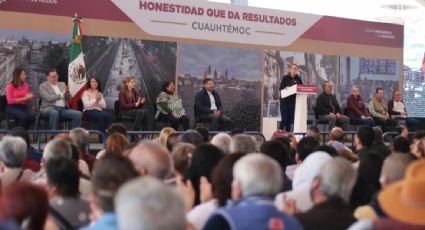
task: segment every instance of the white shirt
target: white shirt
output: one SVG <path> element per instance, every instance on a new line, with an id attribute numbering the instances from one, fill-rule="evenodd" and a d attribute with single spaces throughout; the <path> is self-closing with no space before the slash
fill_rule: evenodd
<path id="1" fill-rule="evenodd" d="M 217 108 L 214 96 L 213 95 L 210 91 L 207 90 L 207 92 L 209 96 L 211 105 L 210 108 L 212 110 L 217 110 Z"/>
<path id="2" fill-rule="evenodd" d="M 52 87 L 56 94 L 60 94 L 61 95 L 61 99 L 56 100 L 55 105 L 56 106 L 61 107 L 65 107 L 65 101 L 63 100 L 63 96 L 64 96 L 62 92 L 60 90 L 57 84 L 53 85 L 54 84 L 50 84 L 51 88 Z"/>
<path id="3" fill-rule="evenodd" d="M 405 108 L 404 104 L 400 101 L 396 102 L 397 101 L 393 101 L 393 111 L 399 112 L 402 113 L 400 112 L 405 112 Z M 393 117 L 405 117 L 407 116 L 401 115 L 393 115 Z"/>

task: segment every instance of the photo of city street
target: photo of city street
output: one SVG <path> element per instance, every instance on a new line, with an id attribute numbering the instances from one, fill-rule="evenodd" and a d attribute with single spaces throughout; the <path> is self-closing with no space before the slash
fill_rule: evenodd
<path id="1" fill-rule="evenodd" d="M 331 81 L 335 86 L 336 82 L 336 73 L 337 57 L 332 55 L 312 54 L 297 52 L 293 52 L 273 50 L 266 50 L 264 56 L 264 90 L 263 113 L 263 117 L 280 117 L 279 100 L 280 95 L 279 88 L 282 77 L 289 73 L 290 66 L 297 63 L 299 74 L 304 84 L 310 84 L 317 85 L 319 95 L 322 91 L 321 86 L 324 81 Z M 308 105 L 308 110 L 311 112 L 317 96 L 310 96 L 307 101 Z M 338 87 L 334 87 L 335 92 L 338 96 L 339 92 Z"/>
<path id="2" fill-rule="evenodd" d="M 235 123 L 236 127 L 248 131 L 260 131 L 261 108 L 262 52 L 261 50 L 201 45 L 197 45 L 182 43 L 179 47 L 178 93 L 182 98 L 184 107 L 189 118 L 194 122 L 194 101 L 196 93 L 203 87 L 202 81 L 206 78 L 212 78 L 215 84 L 215 90 L 219 93 L 223 106 L 224 114 L 228 115 Z"/>

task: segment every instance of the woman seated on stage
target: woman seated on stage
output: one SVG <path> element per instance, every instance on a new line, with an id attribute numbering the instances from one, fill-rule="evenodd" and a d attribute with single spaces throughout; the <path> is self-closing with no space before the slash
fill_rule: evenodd
<path id="1" fill-rule="evenodd" d="M 28 129 L 36 120 L 36 115 L 31 109 L 29 105 L 34 95 L 29 91 L 29 86 L 26 80 L 26 74 L 23 68 L 16 68 L 13 72 L 12 80 L 6 87 L 6 93 L 7 105 L 5 111 L 8 116 L 12 118 L 16 119 L 18 126 Z"/>
<path id="2" fill-rule="evenodd" d="M 157 107 L 157 114 L 155 115 L 158 120 L 165 121 L 170 123 L 172 128 L 178 131 L 179 124 L 182 124 L 184 132 L 189 129 L 190 123 L 189 117 L 185 116 L 185 111 L 182 104 L 182 99 L 175 92 L 175 88 L 174 83 L 167 81 L 162 84 L 161 92 L 156 99 Z"/>
<path id="3" fill-rule="evenodd" d="M 352 93 L 347 99 L 347 108 L 346 110 L 347 114 L 345 115 L 349 116 L 351 122 L 361 125 L 366 125 L 374 128 L 375 124 L 373 119 L 370 115 L 360 95 L 359 94 L 359 90 L 358 86 L 353 86 L 352 89 Z"/>
<path id="4" fill-rule="evenodd" d="M 142 97 L 140 92 L 136 88 L 136 81 L 134 77 L 130 76 L 126 76 L 123 80 L 122 88 L 119 94 L 119 100 L 120 114 L 122 115 L 134 117 L 134 131 L 148 130 L 148 126 L 149 122 L 148 113 L 145 109 L 142 108 L 145 102 L 145 97 Z"/>
<path id="5" fill-rule="evenodd" d="M 91 77 L 87 83 L 86 89 L 82 95 L 82 100 L 84 108 L 83 109 L 83 114 L 90 120 L 96 121 L 97 125 L 97 130 L 103 133 L 105 133 L 106 128 L 110 125 L 112 117 L 110 113 L 103 111 L 106 107 L 105 99 L 101 91 L 101 85 L 99 80 L 95 77 Z"/>

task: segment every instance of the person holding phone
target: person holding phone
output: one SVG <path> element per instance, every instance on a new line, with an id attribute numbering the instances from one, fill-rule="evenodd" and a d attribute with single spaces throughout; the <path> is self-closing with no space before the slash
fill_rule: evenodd
<path id="1" fill-rule="evenodd" d="M 36 120 L 36 115 L 31 109 L 29 105 L 34 95 L 29 91 L 29 86 L 26 80 L 26 74 L 23 68 L 16 68 L 13 73 L 12 81 L 6 86 L 6 90 L 7 106 L 5 111 L 8 116 L 13 117 L 17 120 L 18 126 L 28 129 Z"/>
<path id="2" fill-rule="evenodd" d="M 142 97 L 140 92 L 136 88 L 136 81 L 134 77 L 130 76 L 126 76 L 123 80 L 122 88 L 119 94 L 119 102 L 120 112 L 122 115 L 134 117 L 135 123 L 134 127 L 134 131 L 147 130 L 149 122 L 148 113 L 145 109 L 142 108 L 145 102 L 145 97 Z"/>
<path id="3" fill-rule="evenodd" d="M 279 129 L 288 131 L 289 133 L 291 125 L 293 123 L 295 110 L 296 95 L 295 94 L 282 99 L 281 97 L 280 102 L 281 122 L 279 128 Z M 282 90 L 288 87 L 292 86 L 296 84 L 303 84 L 303 83 L 300 77 L 297 73 L 298 73 L 298 67 L 296 64 L 292 64 L 290 70 L 290 72 L 282 78 L 280 85 L 279 90 Z"/>
<path id="4" fill-rule="evenodd" d="M 43 82 L 39 87 L 39 92 L 41 99 L 41 103 L 40 112 L 43 116 L 47 116 L 49 119 L 49 130 L 57 130 L 60 118 L 65 118 L 71 120 L 69 129 L 72 129 L 80 126 L 81 122 L 82 114 L 81 112 L 69 108 L 65 100 L 71 99 L 71 95 L 69 91 L 69 87 L 63 82 L 58 82 L 58 75 L 56 69 L 53 68 L 47 71 L 47 81 Z"/>

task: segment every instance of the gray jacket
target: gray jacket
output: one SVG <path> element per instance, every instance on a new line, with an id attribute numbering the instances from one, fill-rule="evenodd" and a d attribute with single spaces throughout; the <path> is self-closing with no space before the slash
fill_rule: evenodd
<path id="1" fill-rule="evenodd" d="M 41 99 L 41 104 L 40 111 L 41 113 L 45 113 L 52 109 L 54 107 L 57 100 L 64 100 L 66 107 L 66 100 L 67 100 L 72 97 L 71 96 L 69 92 L 63 96 L 65 97 L 61 99 L 61 94 L 57 94 L 51 86 L 51 85 L 46 81 L 39 85 L 39 92 Z M 63 82 L 58 82 L 57 84 L 61 92 L 63 92 L 66 86 L 67 85 Z"/>

